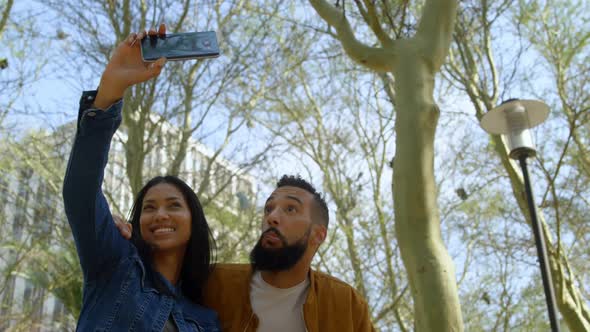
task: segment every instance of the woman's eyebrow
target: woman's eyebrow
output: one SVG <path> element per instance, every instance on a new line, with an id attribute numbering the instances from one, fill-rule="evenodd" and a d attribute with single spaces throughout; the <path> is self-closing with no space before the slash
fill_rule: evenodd
<path id="1" fill-rule="evenodd" d="M 177 196 L 171 196 L 164 199 L 167 201 L 181 200 L 181 198 Z M 147 203 L 153 203 L 157 201 L 153 199 L 146 199 L 145 201 L 144 199 L 144 204 Z"/>

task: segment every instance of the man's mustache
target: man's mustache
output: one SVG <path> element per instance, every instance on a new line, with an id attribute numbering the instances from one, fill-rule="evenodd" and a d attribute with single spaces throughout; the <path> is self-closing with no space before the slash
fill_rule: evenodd
<path id="1" fill-rule="evenodd" d="M 286 237 L 281 234 L 279 230 L 273 227 L 272 227 L 263 232 L 263 233 L 260 238 L 261 240 L 264 236 L 264 235 L 270 232 L 273 232 L 285 245 L 287 242 L 287 241 Z"/>

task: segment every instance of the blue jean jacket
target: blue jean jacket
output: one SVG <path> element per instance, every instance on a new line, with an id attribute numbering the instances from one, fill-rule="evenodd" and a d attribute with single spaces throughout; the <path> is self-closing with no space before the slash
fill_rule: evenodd
<path id="1" fill-rule="evenodd" d="M 84 276 L 83 303 L 77 327 L 77 331 L 162 331 L 167 320 L 172 318 L 179 332 L 190 331 L 220 331 L 219 323 L 215 312 L 192 302 L 183 295 L 179 287 L 174 286 L 158 273 L 148 268 L 140 258 L 135 246 L 121 236 L 115 225 L 107 202 L 101 189 L 111 141 L 114 134 L 121 122 L 122 100 L 105 111 L 90 108 L 96 95 L 95 91 L 83 92 L 78 118 L 77 130 L 64 181 L 63 192 L 65 210 L 74 238 Z M 148 273 L 155 278 L 159 278 L 174 296 L 163 294 L 156 290 Z"/>

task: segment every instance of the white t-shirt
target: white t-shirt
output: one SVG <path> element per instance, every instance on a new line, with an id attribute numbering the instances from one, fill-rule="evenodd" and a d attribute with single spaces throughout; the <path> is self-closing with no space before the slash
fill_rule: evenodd
<path id="1" fill-rule="evenodd" d="M 256 271 L 251 281 L 250 296 L 253 311 L 259 319 L 258 332 L 305 332 L 306 330 L 303 314 L 303 307 L 309 288 L 310 282 L 308 277 L 299 284 L 287 289 L 275 288 L 264 281 L 261 275 L 260 271 Z"/>

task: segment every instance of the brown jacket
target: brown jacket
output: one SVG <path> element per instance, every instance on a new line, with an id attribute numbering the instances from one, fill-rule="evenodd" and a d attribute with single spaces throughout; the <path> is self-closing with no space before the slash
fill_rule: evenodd
<path id="1" fill-rule="evenodd" d="M 349 285 L 335 278 L 321 272 L 311 271 L 310 276 L 310 288 L 303 308 L 306 327 L 308 332 L 332 332 L 375 331 L 371 322 L 367 304 L 363 298 Z M 211 276 L 205 290 L 205 305 L 217 311 L 223 331 L 238 332 L 256 331 L 259 323 L 258 318 L 253 312 L 250 302 L 250 282 L 252 275 L 252 270 L 249 264 L 218 264 Z"/>

